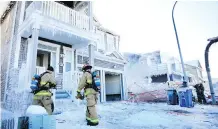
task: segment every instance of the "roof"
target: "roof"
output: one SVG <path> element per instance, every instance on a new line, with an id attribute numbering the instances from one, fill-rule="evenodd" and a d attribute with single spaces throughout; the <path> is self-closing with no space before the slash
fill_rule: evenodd
<path id="1" fill-rule="evenodd" d="M 199 60 L 193 60 L 185 62 L 185 64 L 190 65 L 195 67 L 202 68 L 201 64 Z"/>
<path id="2" fill-rule="evenodd" d="M 110 30 L 107 29 L 102 26 L 99 26 L 98 29 L 102 31 L 112 35 L 115 36 L 120 36 Z"/>

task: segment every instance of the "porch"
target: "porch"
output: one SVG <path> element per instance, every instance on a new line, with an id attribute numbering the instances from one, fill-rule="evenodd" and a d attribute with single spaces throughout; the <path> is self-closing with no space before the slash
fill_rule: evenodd
<path id="1" fill-rule="evenodd" d="M 38 33 L 38 37 L 44 38 L 46 39 L 55 41 L 66 44 L 71 45 L 72 45 L 74 49 L 81 48 L 88 45 L 89 44 L 93 44 L 97 41 L 94 34 L 92 31 L 93 24 L 92 23 L 92 15 L 86 16 L 88 15 L 83 14 L 65 6 L 56 2 L 50 1 L 34 1 L 26 8 L 25 13 L 25 17 L 23 22 L 20 26 L 18 30 L 18 35 L 19 35 L 23 37 L 28 38 L 33 36 L 33 30 L 37 29 Z"/>

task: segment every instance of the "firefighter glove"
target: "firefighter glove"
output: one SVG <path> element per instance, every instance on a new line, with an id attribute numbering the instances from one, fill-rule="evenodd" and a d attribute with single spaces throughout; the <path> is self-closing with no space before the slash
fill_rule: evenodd
<path id="1" fill-rule="evenodd" d="M 79 99 L 83 100 L 84 99 L 84 95 L 83 97 L 80 92 L 77 92 L 76 100 L 77 99 Z"/>

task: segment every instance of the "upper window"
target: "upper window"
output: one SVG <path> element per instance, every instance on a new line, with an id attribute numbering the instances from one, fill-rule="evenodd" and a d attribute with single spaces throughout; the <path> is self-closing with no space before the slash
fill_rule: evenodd
<path id="1" fill-rule="evenodd" d="M 72 9 L 73 9 L 80 3 L 82 2 L 80 1 L 55 1 L 66 6 Z"/>

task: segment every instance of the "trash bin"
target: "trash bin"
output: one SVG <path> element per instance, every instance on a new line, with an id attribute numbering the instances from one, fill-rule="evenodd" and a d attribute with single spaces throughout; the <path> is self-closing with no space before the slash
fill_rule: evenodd
<path id="1" fill-rule="evenodd" d="M 187 90 L 179 91 L 179 103 L 180 107 L 188 107 L 189 108 L 194 107 L 194 103 L 192 99 L 193 95 L 192 94 L 192 89 L 185 89 Z"/>
<path id="2" fill-rule="evenodd" d="M 34 115 L 30 116 L 26 116 L 20 117 L 18 119 L 18 129 L 43 129 L 41 128 L 46 129 L 56 129 L 56 121 L 55 116 L 49 115 Z"/>
<path id="3" fill-rule="evenodd" d="M 17 129 L 56 129 L 56 120 L 54 115 L 47 115 L 47 114 L 46 110 L 42 107 L 37 105 L 30 105 L 27 110 L 25 114 L 25 116 L 22 116 L 18 118 L 18 125 Z"/>
<path id="4" fill-rule="evenodd" d="M 178 95 L 176 90 L 174 89 L 171 89 L 167 90 L 167 104 L 170 105 L 178 105 Z"/>

